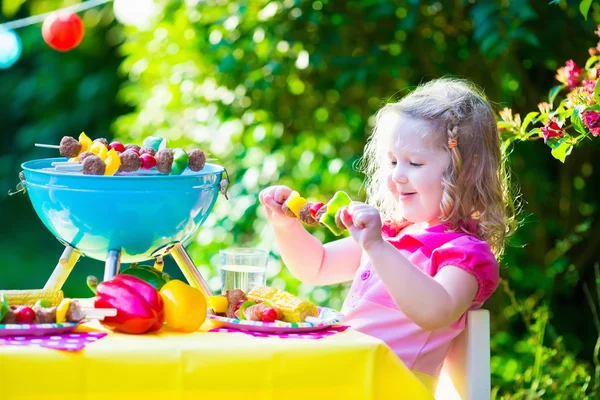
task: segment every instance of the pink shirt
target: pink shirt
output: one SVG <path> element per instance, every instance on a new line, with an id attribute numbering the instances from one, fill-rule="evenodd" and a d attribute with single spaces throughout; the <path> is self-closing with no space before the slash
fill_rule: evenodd
<path id="1" fill-rule="evenodd" d="M 414 323 L 398 308 L 374 270 L 367 256 L 363 253 L 362 260 L 342 309 L 346 317 L 344 322 L 357 330 L 383 340 L 400 358 L 408 368 L 416 370 L 438 377 L 444 361 L 454 338 L 464 329 L 466 313 L 448 327 L 433 331 L 424 330 Z M 415 265 L 432 277 L 447 264 L 463 269 L 475 276 L 479 284 L 479 289 L 469 309 L 478 309 L 497 287 L 499 282 L 498 264 L 487 243 L 463 232 L 445 232 L 447 225 L 437 225 L 415 233 L 407 233 L 397 237 L 398 230 L 386 223 L 383 230 L 384 237 Z"/>

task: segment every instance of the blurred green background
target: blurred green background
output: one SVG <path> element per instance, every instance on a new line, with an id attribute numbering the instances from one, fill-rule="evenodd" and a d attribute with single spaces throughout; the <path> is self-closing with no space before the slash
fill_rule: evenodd
<path id="1" fill-rule="evenodd" d="M 147 29 L 125 27 L 114 19 L 111 3 L 81 13 L 87 32 L 81 46 L 67 53 L 57 53 L 43 42 L 39 24 L 17 30 L 25 46 L 21 59 L 10 69 L 0 71 L 0 255 L 0 289 L 42 288 L 64 248 L 39 221 L 26 195 L 6 196 L 17 185 L 21 161 L 56 156 L 56 151 L 34 147 L 34 143 L 58 143 L 64 135 L 77 137 L 82 130 L 92 137 L 139 144 L 146 135 L 168 137 L 171 146 L 201 147 L 226 167 L 232 180 L 229 202 L 220 196 L 212 214 L 187 249 L 213 287 L 219 286 L 216 257 L 219 249 L 237 245 L 270 249 L 269 283 L 339 309 L 348 285 L 317 288 L 301 284 L 282 266 L 256 195 L 270 184 L 287 184 L 314 200 L 326 200 L 337 190 L 345 190 L 357 199 L 364 199 L 361 176 L 355 168 L 378 108 L 425 80 L 447 75 L 469 78 L 482 87 L 498 109 L 509 107 L 523 115 L 547 99 L 548 90 L 555 85 L 555 70 L 572 57 L 580 66 L 588 57 L 587 49 L 596 45 L 599 4 L 593 3 L 587 22 L 579 12 L 578 3 L 534 1 L 447 1 L 435 2 L 370 0 L 360 1 L 229 1 L 157 1 L 161 10 Z M 502 285 L 486 304 L 492 313 L 492 359 L 494 398 L 597 398 L 600 375 L 595 264 L 600 259 L 599 178 L 600 137 L 579 148 L 562 165 L 539 140 L 514 144 L 510 158 L 512 171 L 523 196 L 522 226 L 513 238 L 502 261 Z M 2 0 L 3 22 L 53 10 L 78 1 Z M 65 295 L 73 297 L 91 296 L 84 283 L 88 274 L 102 275 L 103 263 L 82 258 L 64 287 Z M 321 228 L 308 228 L 324 242 L 335 239 Z M 182 277 L 172 261 L 167 259 L 166 272 Z M 111 212 L 100 205 L 90 205 L 90 212 Z"/>

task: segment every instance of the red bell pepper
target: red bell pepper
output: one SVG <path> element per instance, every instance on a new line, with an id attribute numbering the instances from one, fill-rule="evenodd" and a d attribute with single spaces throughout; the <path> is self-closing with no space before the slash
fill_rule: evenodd
<path id="1" fill-rule="evenodd" d="M 105 317 L 102 323 L 124 333 L 139 334 L 159 330 L 164 324 L 164 303 L 158 291 L 148 283 L 136 277 L 124 274 L 118 275 L 108 281 L 99 283 L 96 289 L 95 308 L 114 308 L 118 311 L 115 317 Z"/>

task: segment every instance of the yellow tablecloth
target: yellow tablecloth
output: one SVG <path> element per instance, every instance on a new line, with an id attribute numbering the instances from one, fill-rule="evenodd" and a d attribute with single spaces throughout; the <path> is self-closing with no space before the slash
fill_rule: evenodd
<path id="1" fill-rule="evenodd" d="M 350 330 L 317 340 L 299 339 L 262 338 L 239 333 L 224 333 L 204 332 L 214 326 L 207 321 L 199 332 L 188 334 L 170 332 L 164 329 L 155 334 L 141 335 L 129 335 L 114 333 L 86 346 L 81 352 L 70 352 L 41 348 L 10 346 L 0 346 L 0 399 L 88 400 L 143 399 L 225 399 L 229 396 L 234 399 L 374 399 L 433 399 L 424 387 L 388 347 L 375 338 Z"/>

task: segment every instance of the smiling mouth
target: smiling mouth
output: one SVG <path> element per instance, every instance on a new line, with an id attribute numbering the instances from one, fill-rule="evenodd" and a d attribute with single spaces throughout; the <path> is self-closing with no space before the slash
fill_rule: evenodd
<path id="1" fill-rule="evenodd" d="M 410 199 L 417 193 L 415 192 L 411 192 L 413 193 L 400 193 L 399 198 L 400 201 L 402 201 Z"/>

